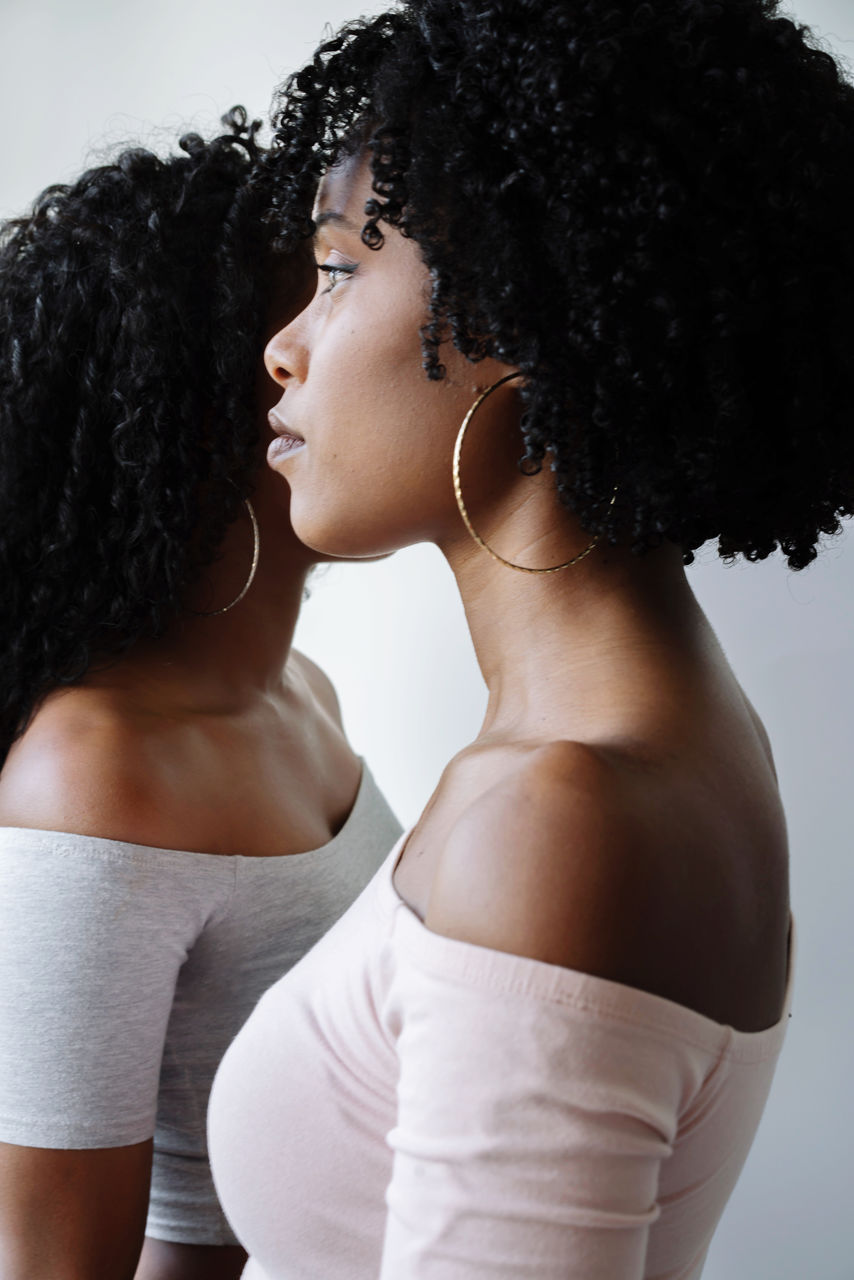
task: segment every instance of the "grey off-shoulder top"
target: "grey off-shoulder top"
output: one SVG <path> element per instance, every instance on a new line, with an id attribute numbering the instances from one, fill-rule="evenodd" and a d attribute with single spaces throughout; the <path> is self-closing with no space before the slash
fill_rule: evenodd
<path id="1" fill-rule="evenodd" d="M 263 857 L 229 856 L 162 849 L 88 836 L 22 828 L 0 828 L 0 1141 L 36 1147 L 81 1149 L 122 1146 L 155 1137 L 147 1233 L 163 1240 L 203 1244 L 235 1243 L 214 1191 L 207 1155 L 206 1112 L 211 1083 L 221 1057 L 264 991 L 294 965 L 344 912 L 372 878 L 402 830 L 365 763 L 355 805 L 340 831 L 323 847 L 301 854 Z"/>

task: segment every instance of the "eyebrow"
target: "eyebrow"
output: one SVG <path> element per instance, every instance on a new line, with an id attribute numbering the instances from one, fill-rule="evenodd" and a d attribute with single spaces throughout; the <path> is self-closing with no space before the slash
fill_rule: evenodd
<path id="1" fill-rule="evenodd" d="M 316 232 L 326 225 L 330 224 L 334 224 L 354 233 L 358 233 L 361 229 L 343 214 L 335 210 L 327 210 L 319 214 L 314 220 Z"/>

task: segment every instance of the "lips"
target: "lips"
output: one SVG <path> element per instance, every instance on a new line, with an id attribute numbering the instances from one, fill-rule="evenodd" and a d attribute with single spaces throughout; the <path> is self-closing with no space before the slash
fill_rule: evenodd
<path id="1" fill-rule="evenodd" d="M 267 460 L 271 464 L 289 454 L 305 446 L 305 440 L 282 420 L 274 407 L 268 414 L 268 422 L 277 436 L 269 445 L 267 453 Z"/>

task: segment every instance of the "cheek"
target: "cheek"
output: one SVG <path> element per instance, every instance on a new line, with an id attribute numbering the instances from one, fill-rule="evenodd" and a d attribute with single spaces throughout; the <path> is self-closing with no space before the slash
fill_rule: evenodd
<path id="1" fill-rule="evenodd" d="M 358 471 L 384 461 L 389 462 L 429 443 L 429 433 L 423 430 L 423 419 L 434 385 L 428 381 L 421 364 L 420 338 L 410 318 L 390 317 L 379 324 L 341 324 L 323 347 L 316 350 L 305 389 L 306 424 L 322 448 L 323 457 L 345 470 Z"/>
<path id="2" fill-rule="evenodd" d="M 287 468 L 292 487 L 291 517 L 298 536 L 315 549 L 340 557 L 363 557 L 383 554 L 410 544 L 438 537 L 455 511 L 451 475 L 452 433 L 442 430 L 425 403 L 423 384 L 397 375 L 378 391 L 366 376 L 357 378 L 343 394 L 338 388 L 325 395 L 325 422 L 302 456 L 295 457 Z"/>
<path id="3" fill-rule="evenodd" d="M 287 466 L 293 494 L 291 516 L 299 537 L 313 547 L 334 556 L 375 556 L 412 543 L 439 538 L 456 515 L 451 474 L 453 447 L 460 421 L 469 403 L 472 372 L 451 362 L 446 380 L 431 382 L 423 371 L 419 326 L 424 317 L 419 292 L 400 305 L 396 298 L 374 296 L 370 289 L 348 297 L 340 315 L 331 317 L 316 333 L 306 382 L 296 395 L 309 446 Z"/>

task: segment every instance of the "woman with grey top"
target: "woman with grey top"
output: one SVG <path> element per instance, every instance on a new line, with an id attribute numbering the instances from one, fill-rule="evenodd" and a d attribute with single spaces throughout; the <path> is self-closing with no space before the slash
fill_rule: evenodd
<path id="1" fill-rule="evenodd" d="M 3 1279 L 187 1280 L 237 1277 L 245 1259 L 221 1212 L 210 1177 L 205 1140 L 206 1097 L 220 1056 L 264 990 L 312 945 L 369 881 L 400 830 L 367 769 L 345 739 L 334 689 L 321 670 L 290 647 L 308 572 L 322 557 L 304 547 L 290 529 L 288 488 L 261 463 L 271 435 L 264 416 L 276 390 L 259 376 L 262 342 L 302 306 L 314 280 L 301 258 L 274 258 L 256 213 L 264 198 L 263 161 L 243 110 L 225 116 L 226 134 L 209 142 L 190 134 L 166 161 L 137 149 L 41 195 L 30 215 L 5 224 L 0 242 L 0 580 L 3 584 L 0 683 L 0 1268 Z"/>

